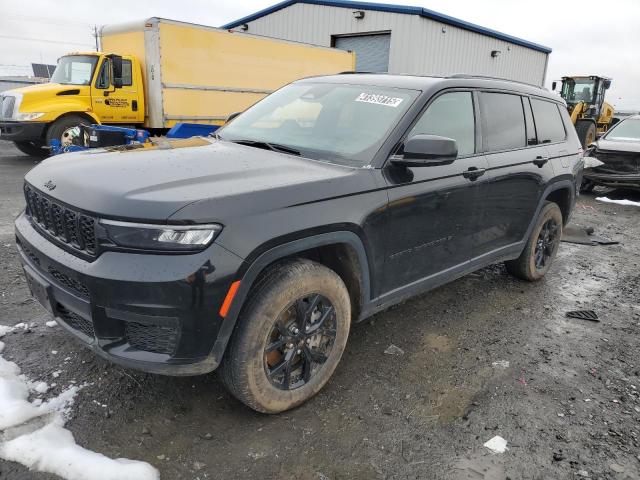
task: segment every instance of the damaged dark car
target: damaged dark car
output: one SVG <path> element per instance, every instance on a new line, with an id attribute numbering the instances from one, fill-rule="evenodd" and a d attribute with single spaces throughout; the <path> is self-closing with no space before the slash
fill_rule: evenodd
<path id="1" fill-rule="evenodd" d="M 602 186 L 614 188 L 631 188 L 640 189 L 640 115 L 635 115 L 620 122 L 597 141 L 590 146 L 585 155 L 585 167 L 581 191 L 590 192 L 597 186 Z"/>

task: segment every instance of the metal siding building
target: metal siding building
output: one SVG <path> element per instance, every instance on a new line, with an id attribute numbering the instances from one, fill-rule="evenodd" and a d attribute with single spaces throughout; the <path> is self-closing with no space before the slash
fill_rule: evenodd
<path id="1" fill-rule="evenodd" d="M 544 83 L 550 49 L 546 47 L 466 22 L 422 8 L 338 0 L 288 0 L 221 27 L 255 34 L 326 46 L 353 49 L 358 57 L 358 70 L 366 70 L 362 67 L 373 66 L 378 71 L 384 71 L 384 59 L 388 56 L 387 72 L 438 76 L 460 73 L 501 77 L 540 85 Z M 363 18 L 357 18 L 357 12 L 364 12 Z"/>

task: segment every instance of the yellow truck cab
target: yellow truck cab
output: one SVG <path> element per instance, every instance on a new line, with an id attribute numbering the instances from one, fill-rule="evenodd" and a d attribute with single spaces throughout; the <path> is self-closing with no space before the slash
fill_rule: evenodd
<path id="1" fill-rule="evenodd" d="M 2 110 L 0 114 L 0 138 L 14 141 L 17 147 L 25 153 L 39 155 L 47 153 L 41 147 L 48 144 L 53 139 L 59 139 L 64 144 L 74 143 L 79 132 L 78 124 L 142 124 L 144 120 L 144 91 L 140 64 L 134 56 L 122 56 L 97 52 L 76 52 L 61 57 L 50 82 L 7 91 L 2 93 Z"/>
<path id="2" fill-rule="evenodd" d="M 353 71 L 355 67 L 355 54 L 346 51 L 236 32 L 154 17 L 140 21 L 102 27 L 99 35 L 103 52 L 76 52 L 61 57 L 50 82 L 7 91 L 0 94 L 0 139 L 13 141 L 20 150 L 31 155 L 46 155 L 51 140 L 58 139 L 64 145 L 85 143 L 79 138 L 81 124 L 102 124 L 127 125 L 150 129 L 154 133 L 163 133 L 179 122 L 222 125 L 230 114 L 242 111 L 278 88 L 303 77 Z"/>

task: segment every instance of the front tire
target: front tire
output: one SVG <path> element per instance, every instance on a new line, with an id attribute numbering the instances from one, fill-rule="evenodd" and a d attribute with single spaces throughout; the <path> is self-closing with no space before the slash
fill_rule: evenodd
<path id="1" fill-rule="evenodd" d="M 240 315 L 220 369 L 222 379 L 229 391 L 238 399 L 254 410 L 264 413 L 278 413 L 295 407 L 305 402 L 320 391 L 335 371 L 346 345 L 351 321 L 351 311 L 349 294 L 343 281 L 335 272 L 320 264 L 309 260 L 299 259 L 277 265 L 264 275 L 252 291 L 247 302 Z"/>
<path id="2" fill-rule="evenodd" d="M 81 138 L 79 126 L 89 123 L 85 118 L 78 115 L 69 115 L 58 119 L 49 127 L 46 133 L 46 141 L 47 145 L 51 145 L 51 140 L 55 139 L 60 141 L 63 147 L 73 145 L 85 146 L 84 138 Z"/>
<path id="3" fill-rule="evenodd" d="M 546 201 L 523 251 L 517 259 L 505 262 L 508 271 L 518 278 L 529 281 L 538 281 L 547 273 L 557 253 L 561 241 L 563 220 L 561 211 L 557 204 Z"/>

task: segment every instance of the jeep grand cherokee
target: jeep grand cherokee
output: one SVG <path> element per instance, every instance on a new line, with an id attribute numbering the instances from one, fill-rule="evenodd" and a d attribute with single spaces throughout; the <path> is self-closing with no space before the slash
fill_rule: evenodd
<path id="1" fill-rule="evenodd" d="M 253 106 L 218 131 L 207 145 L 180 149 L 74 153 L 48 159 L 25 175 L 26 211 L 16 219 L 16 242 L 33 295 L 54 315 L 59 324 L 101 356 L 125 366 L 168 375 L 204 374 L 220 367 L 222 380 L 236 397 L 255 410 L 272 413 L 295 407 L 317 393 L 331 377 L 346 346 L 350 325 L 396 303 L 495 262 L 505 261 L 509 271 L 527 281 L 539 280 L 549 269 L 573 206 L 582 168 L 580 143 L 561 100 L 540 88 L 501 80 L 460 76 L 444 78 L 356 74 L 303 79 L 288 85 Z"/>

